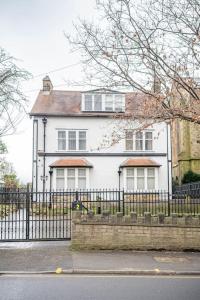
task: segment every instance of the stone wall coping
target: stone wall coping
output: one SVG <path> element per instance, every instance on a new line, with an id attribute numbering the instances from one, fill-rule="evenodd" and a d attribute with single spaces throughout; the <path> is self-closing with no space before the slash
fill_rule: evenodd
<path id="1" fill-rule="evenodd" d="M 74 211 L 72 215 L 72 220 L 74 224 L 89 225 L 93 225 L 122 226 L 131 226 L 154 227 L 163 227 L 196 228 L 200 228 L 200 215 L 196 216 L 193 216 L 186 214 L 180 218 L 176 213 L 170 216 L 165 216 L 162 214 L 158 214 L 158 216 L 152 216 L 149 212 L 145 212 L 143 216 L 136 216 L 135 212 L 131 212 L 130 215 L 123 216 L 123 214 L 118 212 L 114 215 L 109 215 L 108 211 L 104 212 L 100 215 L 95 215 L 92 211 L 88 212 L 88 214 L 84 214 L 80 211 Z"/>

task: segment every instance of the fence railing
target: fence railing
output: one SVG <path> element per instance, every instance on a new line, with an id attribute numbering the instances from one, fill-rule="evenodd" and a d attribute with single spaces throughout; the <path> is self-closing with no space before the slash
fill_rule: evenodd
<path id="1" fill-rule="evenodd" d="M 196 182 L 195 182 L 179 185 L 181 186 L 177 185 L 173 186 L 173 193 L 182 192 L 186 192 L 195 191 L 196 193 L 200 193 L 200 181 Z"/>
<path id="2" fill-rule="evenodd" d="M 90 209 L 96 214 L 100 214 L 104 211 L 107 211 L 112 214 L 117 212 L 121 212 L 125 215 L 127 215 L 131 212 L 136 212 L 138 215 L 143 216 L 145 212 L 149 212 L 156 217 L 159 213 L 163 213 L 169 217 L 172 213 L 176 213 L 180 216 L 184 214 L 188 214 L 195 215 L 200 214 L 200 189 L 186 191 L 182 190 L 176 192 L 171 195 L 165 191 L 151 191 L 153 192 L 139 191 L 136 192 L 120 190 L 105 190 L 61 190 L 41 192 L 32 192 L 28 190 L 24 191 L 14 191 L 10 192 L 0 191 L 0 210 L 5 208 L 5 206 L 11 206 L 15 205 L 16 209 L 21 209 L 21 207 L 37 207 L 44 206 L 49 208 L 47 209 L 59 209 L 59 203 L 63 203 L 66 202 L 68 212 L 74 209 L 80 209 L 86 214 Z"/>

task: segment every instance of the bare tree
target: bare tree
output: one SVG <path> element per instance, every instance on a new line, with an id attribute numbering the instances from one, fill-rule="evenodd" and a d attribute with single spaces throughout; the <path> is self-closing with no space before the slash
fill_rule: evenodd
<path id="1" fill-rule="evenodd" d="M 200 0 L 98 0 L 97 5 L 97 11 L 99 18 L 92 22 L 81 20 L 75 25 L 76 33 L 75 37 L 68 37 L 73 49 L 81 52 L 86 78 L 86 83 L 101 87 L 116 88 L 121 88 L 144 93 L 145 97 L 129 116 L 130 119 L 149 120 L 155 122 L 181 119 L 200 124 L 200 92 L 199 88 L 200 48 Z M 130 102 L 134 101 L 134 92 L 130 97 Z"/>
<path id="2" fill-rule="evenodd" d="M 27 100 L 25 96 L 21 90 L 21 85 L 22 80 L 27 80 L 31 75 L 26 71 L 18 67 L 15 63 L 16 60 L 5 51 L 4 49 L 0 48 L 0 137 L 4 136 L 4 135 L 13 133 L 17 125 L 23 116 L 25 105 Z"/>

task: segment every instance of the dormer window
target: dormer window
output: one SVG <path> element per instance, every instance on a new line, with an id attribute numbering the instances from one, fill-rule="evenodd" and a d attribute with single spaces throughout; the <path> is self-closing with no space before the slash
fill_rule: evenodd
<path id="1" fill-rule="evenodd" d="M 83 93 L 82 96 L 82 111 L 95 112 L 124 112 L 125 108 L 125 94 L 107 92 L 107 93 L 94 92 L 94 93 L 89 92 L 87 93 Z"/>

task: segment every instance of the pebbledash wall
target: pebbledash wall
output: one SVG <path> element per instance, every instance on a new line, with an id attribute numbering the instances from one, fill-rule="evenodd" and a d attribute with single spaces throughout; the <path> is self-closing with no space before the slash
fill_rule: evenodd
<path id="1" fill-rule="evenodd" d="M 159 214 L 158 217 L 152 217 L 149 213 L 145 213 L 145 217 L 137 217 L 136 213 L 131 213 L 130 216 L 123 216 L 121 212 L 110 216 L 108 212 L 103 212 L 102 215 L 95 215 L 91 212 L 85 215 L 77 211 L 73 212 L 72 235 L 72 248 L 77 250 L 82 249 L 111 249 L 134 250 L 159 250 L 163 249 L 168 250 L 200 250 L 200 216 L 194 217 L 187 215 L 183 217 L 178 217 L 175 213 L 170 217 L 166 217 L 162 214 Z"/>

